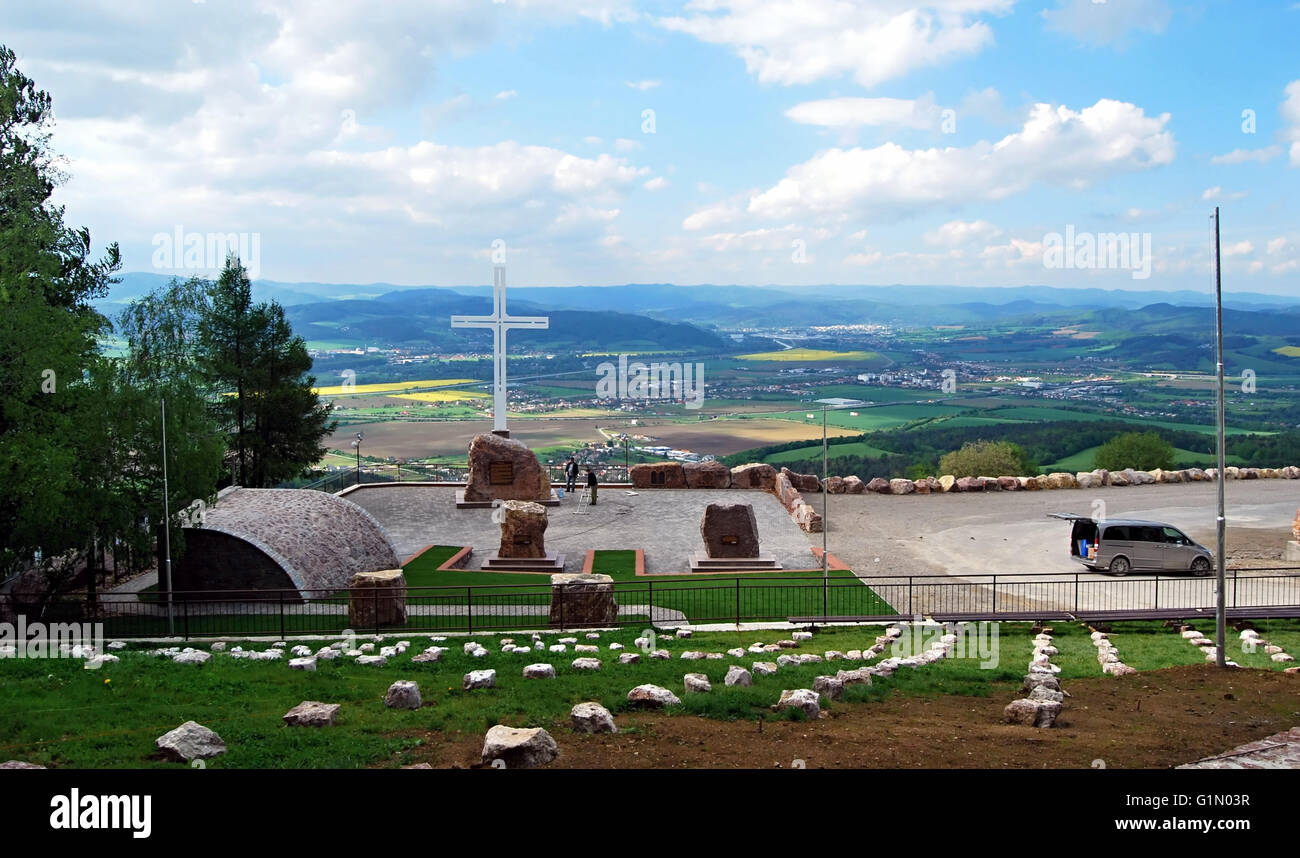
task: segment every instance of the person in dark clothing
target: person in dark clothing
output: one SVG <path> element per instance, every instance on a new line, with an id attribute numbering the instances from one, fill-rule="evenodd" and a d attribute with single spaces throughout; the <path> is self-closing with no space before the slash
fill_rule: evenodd
<path id="1" fill-rule="evenodd" d="M 598 485 L 596 476 L 589 465 L 586 470 L 587 480 L 587 485 L 590 492 L 590 505 L 596 505 L 597 499 L 597 491 Z"/>
<path id="2" fill-rule="evenodd" d="M 571 455 L 570 459 L 565 463 L 564 470 L 566 477 L 566 492 L 571 494 L 576 491 L 576 484 L 579 472 L 579 467 L 574 456 Z"/>

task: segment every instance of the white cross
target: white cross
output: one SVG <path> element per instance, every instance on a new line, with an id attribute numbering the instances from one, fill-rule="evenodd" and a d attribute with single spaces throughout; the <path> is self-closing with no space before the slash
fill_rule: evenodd
<path id="1" fill-rule="evenodd" d="M 510 317 L 506 310 L 505 266 L 495 266 L 494 273 L 493 312 L 491 316 L 451 316 L 452 328 L 491 328 L 494 334 L 494 432 L 508 434 L 506 423 L 506 385 L 507 381 L 506 332 L 511 328 L 534 329 L 549 329 L 549 317 Z"/>

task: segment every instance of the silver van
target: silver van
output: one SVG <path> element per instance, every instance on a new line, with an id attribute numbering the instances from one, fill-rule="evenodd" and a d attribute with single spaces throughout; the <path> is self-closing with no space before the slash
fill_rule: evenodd
<path id="1" fill-rule="evenodd" d="M 1155 573 L 1189 572 L 1199 576 L 1209 575 L 1213 569 L 1214 559 L 1212 552 L 1188 537 L 1179 529 L 1164 523 L 1139 520 L 1111 519 L 1096 521 L 1088 516 L 1065 513 L 1051 513 L 1051 517 L 1072 522 L 1069 552 L 1072 558 L 1094 571 L 1106 571 L 1113 575 L 1122 576 L 1130 572 Z"/>

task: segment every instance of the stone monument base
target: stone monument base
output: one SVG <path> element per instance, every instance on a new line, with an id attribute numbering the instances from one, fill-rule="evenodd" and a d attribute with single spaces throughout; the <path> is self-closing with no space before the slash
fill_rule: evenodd
<path id="1" fill-rule="evenodd" d="M 749 558 L 729 557 L 710 557 L 703 552 L 693 552 L 690 559 L 690 566 L 691 572 L 736 572 L 770 570 L 777 571 L 783 568 L 773 556 L 763 555 Z"/>
<path id="2" fill-rule="evenodd" d="M 549 613 L 549 626 L 562 628 L 611 627 L 617 624 L 618 607 L 615 597 L 613 578 L 609 575 L 585 573 L 565 573 L 551 575 L 551 603 Z"/>
<path id="3" fill-rule="evenodd" d="M 1300 541 L 1292 540 L 1286 544 L 1284 552 L 1284 560 L 1291 562 L 1300 562 Z"/>
<path id="4" fill-rule="evenodd" d="M 555 573 L 563 573 L 565 560 L 564 555 L 553 552 L 547 552 L 544 557 L 527 558 L 517 557 L 501 557 L 498 551 L 493 551 L 487 556 L 482 565 L 482 571 L 542 572 Z"/>
<path id="5" fill-rule="evenodd" d="M 460 489 L 455 492 L 456 509 L 491 509 L 496 501 L 491 499 L 485 500 L 465 500 L 465 489 Z M 555 490 L 551 489 L 549 499 L 538 501 L 530 501 L 547 506 L 560 506 L 561 502 Z"/>

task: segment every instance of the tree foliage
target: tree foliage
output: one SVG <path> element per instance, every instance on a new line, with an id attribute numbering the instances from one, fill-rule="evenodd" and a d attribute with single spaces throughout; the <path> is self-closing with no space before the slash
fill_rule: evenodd
<path id="1" fill-rule="evenodd" d="M 938 468 L 939 474 L 950 474 L 956 477 L 1019 475 L 1030 473 L 1032 467 L 1019 445 L 1006 441 L 982 441 L 966 442 L 960 449 L 948 453 L 941 457 Z"/>
<path id="2" fill-rule="evenodd" d="M 1171 469 L 1174 463 L 1175 447 L 1155 432 L 1128 432 L 1111 438 L 1097 450 L 1095 457 L 1095 467 L 1110 470 L 1122 470 L 1128 468 L 1140 470 Z"/>

